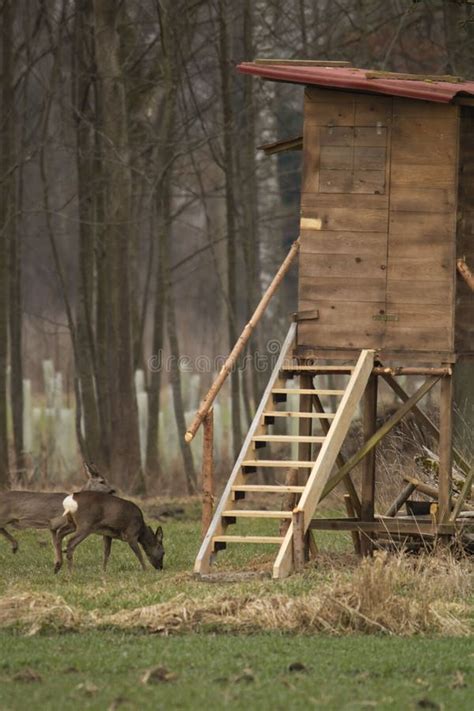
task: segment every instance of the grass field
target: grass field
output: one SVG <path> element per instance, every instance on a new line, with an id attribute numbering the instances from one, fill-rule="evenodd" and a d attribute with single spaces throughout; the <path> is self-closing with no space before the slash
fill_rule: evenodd
<path id="1" fill-rule="evenodd" d="M 165 521 L 165 570 L 142 572 L 125 544 L 114 543 L 107 577 L 100 572 L 101 540 L 93 536 L 77 549 L 75 573 L 52 575 L 52 550 L 46 532 L 19 532 L 21 550 L 13 557 L 6 543 L 0 539 L 0 709 L 101 709 L 222 708 L 294 709 L 313 708 L 342 709 L 375 708 L 386 709 L 471 709 L 474 684 L 473 602 L 473 570 L 471 562 L 456 565 L 442 561 L 424 571 L 416 567 L 414 578 L 409 567 L 417 564 L 375 562 L 361 569 L 351 554 L 348 537 L 331 535 L 317 539 L 323 553 L 317 567 L 313 564 L 302 574 L 278 583 L 262 577 L 227 583 L 197 582 L 190 573 L 199 537 L 198 507 L 187 505 L 184 518 Z M 243 564 L 255 571 L 270 571 L 271 555 L 251 546 L 224 555 L 218 569 L 231 573 Z M 322 609 L 332 610 L 328 592 L 333 590 L 337 604 L 358 608 L 330 618 L 333 634 L 315 633 L 319 625 L 314 609 L 326 625 Z M 364 604 L 379 609 L 372 620 L 364 620 Z M 137 617 L 134 609 L 160 604 Z M 436 618 L 441 616 L 446 634 L 439 634 Z M 314 608 L 313 596 L 321 591 L 322 597 Z M 283 631 L 287 613 L 291 633 Z M 420 627 L 408 625 L 407 613 Z M 226 610 L 234 622 L 226 623 Z M 363 596 L 373 586 L 367 602 Z M 39 613 L 43 604 L 48 614 Z M 425 634 L 413 634 L 419 627 Z"/>

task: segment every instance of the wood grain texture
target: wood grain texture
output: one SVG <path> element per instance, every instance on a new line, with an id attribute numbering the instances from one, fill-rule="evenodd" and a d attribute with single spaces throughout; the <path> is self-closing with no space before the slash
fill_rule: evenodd
<path id="1" fill-rule="evenodd" d="M 322 221 L 322 230 L 337 231 L 382 232 L 386 232 L 388 228 L 388 213 L 386 209 L 374 209 L 345 207 L 345 196 L 340 196 L 340 206 L 330 207 L 312 207 L 308 206 L 304 208 L 303 217 L 309 217 L 320 218 Z"/>
<path id="2" fill-rule="evenodd" d="M 474 182 L 471 173 L 474 162 L 474 109 L 467 107 L 462 107 L 460 117 L 460 149 L 459 172 L 458 215 L 458 229 L 456 253 L 457 258 L 465 258 L 470 269 L 474 270 L 474 220 L 472 216 L 472 207 L 474 203 Z M 465 282 L 461 275 L 457 274 L 455 283 L 456 295 L 455 318 L 455 349 L 459 353 L 474 351 L 474 294 Z M 469 166 L 471 170 L 467 170 Z"/>
<path id="3" fill-rule="evenodd" d="M 385 302 L 386 283 L 384 278 L 377 279 L 362 277 L 353 277 L 350 281 L 345 277 L 321 277 L 316 279 L 312 277 L 299 277 L 299 301 L 310 304 L 313 309 L 323 300 L 334 302 L 365 302 Z"/>
<path id="4" fill-rule="evenodd" d="M 393 124 L 396 125 L 397 121 L 406 118 L 412 119 L 417 118 L 423 118 L 429 120 L 434 118 L 454 121 L 457 114 L 458 107 L 452 104 L 444 104 L 398 97 L 393 97 Z"/>
<path id="5" fill-rule="evenodd" d="M 443 188 L 434 188 L 430 187 L 416 188 L 408 188 L 392 186 L 391 193 L 391 209 L 394 211 L 406 212 L 441 213 L 452 213 L 456 205 L 454 185 Z"/>
<path id="6" fill-rule="evenodd" d="M 345 231 L 329 231 L 303 230 L 300 235 L 301 239 L 301 245 L 300 252 L 303 256 L 303 261 L 316 254 L 348 254 L 385 257 L 387 249 L 387 235 L 383 232 L 366 233 Z"/>

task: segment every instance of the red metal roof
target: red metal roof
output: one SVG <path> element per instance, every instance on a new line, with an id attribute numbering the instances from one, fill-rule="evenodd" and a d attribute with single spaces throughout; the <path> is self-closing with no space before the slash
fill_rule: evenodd
<path id="1" fill-rule="evenodd" d="M 266 79 L 338 89 L 354 90 L 445 103 L 449 103 L 459 94 L 474 96 L 474 81 L 436 81 L 429 77 L 423 80 L 416 80 L 404 78 L 388 78 L 384 77 L 368 78 L 373 73 L 368 70 L 353 68 L 341 68 L 318 66 L 280 64 L 276 63 L 241 63 L 237 68 L 240 72 L 255 75 Z"/>

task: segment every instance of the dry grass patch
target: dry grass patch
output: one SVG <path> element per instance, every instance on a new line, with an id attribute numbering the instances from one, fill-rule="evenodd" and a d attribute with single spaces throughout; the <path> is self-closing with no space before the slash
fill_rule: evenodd
<path id="1" fill-rule="evenodd" d="M 200 600 L 183 594 L 167 602 L 107 614 L 98 610 L 90 612 L 71 607 L 59 596 L 31 593 L 0 598 L 0 627 L 19 626 L 31 634 L 47 628 L 78 629 L 106 627 L 162 633 L 206 631 L 250 633 L 260 631 L 279 631 L 289 633 L 309 633 L 322 632 L 338 635 L 354 633 L 400 635 L 432 634 L 467 636 L 473 633 L 474 566 L 470 560 L 457 561 L 449 555 L 410 557 L 402 555 L 377 554 L 373 560 L 365 560 L 352 571 L 335 565 L 325 582 L 317 581 L 311 591 L 297 596 L 273 592 L 272 583 L 247 593 L 242 585 L 232 594 L 223 594 L 220 585 L 213 585 L 215 592 Z M 315 573 L 309 569 L 303 575 L 311 578 Z"/>

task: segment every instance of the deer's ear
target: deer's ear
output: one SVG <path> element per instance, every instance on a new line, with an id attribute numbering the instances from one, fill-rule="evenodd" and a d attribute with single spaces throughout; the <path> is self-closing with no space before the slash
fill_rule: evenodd
<path id="1" fill-rule="evenodd" d="M 99 478 L 100 474 L 99 473 L 94 465 L 85 461 L 84 460 L 83 464 L 86 475 L 90 478 Z"/>
<path id="2" fill-rule="evenodd" d="M 164 540 L 163 539 L 163 531 L 161 525 L 157 528 L 155 536 L 160 541 Z"/>

